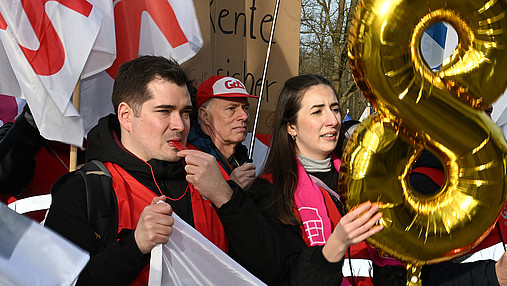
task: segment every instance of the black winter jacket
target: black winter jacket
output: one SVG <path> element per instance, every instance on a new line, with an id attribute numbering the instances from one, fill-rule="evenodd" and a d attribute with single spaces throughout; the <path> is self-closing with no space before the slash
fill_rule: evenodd
<path id="1" fill-rule="evenodd" d="M 124 229 L 118 235 L 119 241 L 106 246 L 95 236 L 93 228 L 87 218 L 85 191 L 83 180 L 79 175 L 70 176 L 53 196 L 53 201 L 46 220 L 46 226 L 50 227 L 86 250 L 90 252 L 91 259 L 80 275 L 77 285 L 128 285 L 149 262 L 149 255 L 143 255 L 139 250 L 134 239 L 134 231 Z M 265 253 L 277 248 L 268 245 L 276 245 L 272 240 L 267 229 L 267 235 L 259 234 L 265 230 L 267 225 L 250 200 L 240 188 L 233 181 L 227 181 L 234 191 L 230 201 L 217 210 L 229 240 L 230 255 L 241 263 L 249 270 L 258 275 L 267 273 L 272 266 L 272 262 Z M 146 163 L 121 148 L 118 144 L 119 139 L 114 138 L 119 135 L 119 123 L 114 115 L 110 115 L 101 119 L 98 125 L 91 130 L 88 136 L 88 161 L 93 159 L 105 162 L 113 162 L 117 164 L 158 195 L 158 192 L 149 167 Z M 163 193 L 172 197 L 179 197 L 184 191 L 187 185 L 182 162 L 173 163 L 153 160 L 147 162 L 152 166 L 155 177 Z M 177 202 L 170 202 L 175 212 L 188 223 L 193 225 L 192 211 L 188 194 Z M 267 247 L 257 241 L 258 237 L 264 237 Z"/>
<path id="2" fill-rule="evenodd" d="M 322 246 L 308 247 L 303 239 L 301 227 L 297 226 L 293 226 L 282 224 L 276 217 L 272 208 L 273 198 L 273 186 L 268 180 L 261 178 L 257 178 L 247 192 L 266 220 L 276 232 L 280 239 L 278 253 L 271 258 L 276 260 L 276 277 L 268 281 L 270 285 L 340 285 L 342 280 L 342 272 L 343 260 L 336 263 L 331 263 L 326 260 L 322 253 Z M 327 184 L 332 180 L 327 180 L 325 176 L 320 176 L 316 173 L 311 173 Z"/>
<path id="3" fill-rule="evenodd" d="M 0 193 L 16 196 L 21 194 L 25 190 L 32 180 L 35 168 L 35 153 L 45 145 L 45 141 L 37 129 L 31 126 L 22 113 L 21 115 L 17 117 L 14 123 L 9 122 L 3 125 L 0 129 Z"/>

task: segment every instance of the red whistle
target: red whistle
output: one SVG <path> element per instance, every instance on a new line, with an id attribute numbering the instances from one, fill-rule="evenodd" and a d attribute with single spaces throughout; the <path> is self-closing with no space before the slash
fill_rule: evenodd
<path id="1" fill-rule="evenodd" d="M 170 141 L 173 145 L 175 147 L 180 151 L 189 149 L 183 144 L 179 141 L 174 141 L 170 140 Z"/>

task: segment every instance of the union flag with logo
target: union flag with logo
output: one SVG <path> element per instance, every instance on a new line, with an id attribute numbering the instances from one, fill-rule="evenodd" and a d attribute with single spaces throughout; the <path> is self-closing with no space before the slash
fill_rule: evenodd
<path id="1" fill-rule="evenodd" d="M 45 138 L 82 147 L 84 135 L 97 123 L 99 118 L 113 111 L 110 100 L 113 82 L 119 65 L 140 55 L 158 55 L 174 59 L 181 63 L 195 55 L 202 46 L 203 41 L 192 0 L 122 0 L 118 1 L 100 0 L 5 0 L 0 3 L 0 70 L 2 74 L 0 81 L 0 94 L 25 98 L 30 106 L 39 130 Z M 71 97 L 79 78 L 81 81 L 81 95 L 79 112 L 72 106 Z"/>
<path id="2" fill-rule="evenodd" d="M 13 120 L 20 110 L 17 102 L 27 101 L 41 135 L 46 139 L 81 146 L 86 133 L 97 123 L 99 118 L 113 111 L 111 100 L 112 86 L 119 65 L 138 56 L 147 54 L 164 56 L 182 62 L 195 55 L 202 45 L 202 39 L 192 0 L 173 1 L 161 0 L 125 0 L 121 1 L 97 0 L 1 0 L 0 5 L 0 88 L 0 95 L 12 96 L 15 101 L 3 96 L 0 119 L 4 122 Z M 36 156 L 37 166 L 33 181 L 21 200 L 11 197 L 1 199 L 23 214 L 46 209 L 49 205 L 48 196 L 51 183 L 48 178 L 57 178 L 68 170 L 68 155 L 63 156 L 61 152 L 47 152 L 44 147 Z M 82 79 L 79 112 L 73 106 L 71 97 L 78 79 Z M 52 177 L 40 174 L 38 170 L 52 170 Z M 44 214 L 39 212 L 35 218 L 40 221 Z M 43 178 L 45 182 L 39 182 L 37 178 Z"/>

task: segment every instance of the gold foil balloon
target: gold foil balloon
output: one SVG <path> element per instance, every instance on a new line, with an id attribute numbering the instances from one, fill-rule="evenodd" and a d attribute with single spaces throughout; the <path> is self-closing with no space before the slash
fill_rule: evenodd
<path id="1" fill-rule="evenodd" d="M 507 86 L 507 0 L 485 1 L 478 0 L 426 1 L 402 0 L 362 0 L 357 8 L 350 32 L 349 55 L 351 66 L 357 85 L 376 108 L 379 114 L 364 121 L 356 130 L 345 151 L 340 174 L 340 188 L 348 210 L 365 201 L 379 201 L 383 215 L 380 222 L 385 229 L 366 240 L 386 254 L 409 264 L 409 272 L 417 273 L 421 265 L 448 260 L 470 249 L 483 239 L 493 227 L 506 199 L 506 161 L 507 145 L 501 132 L 481 110 L 485 109 L 503 93 Z M 420 42 L 423 32 L 435 22 L 446 22 L 455 28 L 460 40 L 455 51 L 438 72 L 432 72 L 421 57 Z M 423 149 L 428 149 L 440 158 L 445 168 L 446 182 L 439 192 L 429 195 L 420 194 L 410 186 L 409 175 L 413 163 Z M 420 280 L 408 283 L 419 284 Z"/>

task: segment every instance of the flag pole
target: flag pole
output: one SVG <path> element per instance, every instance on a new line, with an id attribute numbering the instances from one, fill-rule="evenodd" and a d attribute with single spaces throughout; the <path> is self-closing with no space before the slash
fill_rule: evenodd
<path id="1" fill-rule="evenodd" d="M 77 166 L 77 146 L 73 145 L 70 145 L 69 167 L 69 172 L 76 170 Z M 77 111 L 79 112 L 80 98 L 80 87 L 81 81 L 79 78 L 78 81 L 73 92 L 72 99 L 73 104 Z"/>
<path id="2" fill-rule="evenodd" d="M 252 133 L 250 144 L 249 152 L 248 157 L 251 161 L 253 157 L 253 152 L 255 141 L 256 131 L 258 123 L 259 116 L 261 105 L 266 79 L 267 70 L 269 61 L 274 34 L 277 18 L 280 2 L 280 0 L 277 0 L 276 3 L 274 13 L 273 22 L 271 28 L 270 36 L 268 44 L 267 52 L 264 66 L 263 71 L 261 87 L 259 95 L 257 107 Z"/>

